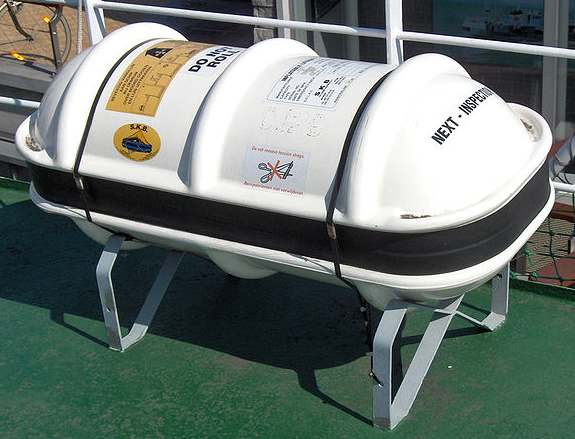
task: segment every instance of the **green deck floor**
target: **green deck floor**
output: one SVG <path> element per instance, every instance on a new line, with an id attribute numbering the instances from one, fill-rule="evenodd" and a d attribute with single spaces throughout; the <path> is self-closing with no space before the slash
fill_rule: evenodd
<path id="1" fill-rule="evenodd" d="M 101 249 L 77 230 L 69 220 L 41 213 L 28 199 L 25 186 L 0 180 L 0 396 L 0 438 L 382 438 L 575 438 L 575 292 L 516 281 L 511 292 L 509 321 L 496 333 L 482 333 L 463 321 L 454 321 L 409 416 L 392 433 L 371 427 L 371 381 L 355 296 L 346 290 L 282 275 L 256 281 L 232 280 L 206 261 L 186 255 L 148 334 L 137 346 L 122 354 L 107 350 L 94 273 Z M 147 248 L 120 258 L 116 274 L 119 306 L 126 323 L 132 321 L 165 251 Z M 428 315 L 410 315 L 400 350 L 404 364 L 409 362 Z M 467 295 L 465 302 L 481 308 L 487 303 L 486 287 Z"/>

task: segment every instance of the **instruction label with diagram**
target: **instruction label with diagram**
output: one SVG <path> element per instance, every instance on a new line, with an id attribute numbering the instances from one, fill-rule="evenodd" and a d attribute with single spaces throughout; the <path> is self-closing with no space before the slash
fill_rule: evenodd
<path id="1" fill-rule="evenodd" d="M 244 185 L 254 187 L 285 193 L 299 195 L 303 195 L 305 191 L 309 153 L 278 149 L 270 147 L 252 146 L 247 148 L 244 161 L 242 176 Z"/>
<path id="2" fill-rule="evenodd" d="M 325 58 L 311 58 L 300 63 L 292 68 L 276 83 L 268 96 L 268 100 L 279 102 L 299 104 L 327 109 L 334 108 L 353 81 L 366 71 L 376 65 L 371 63 Z"/>
<path id="3" fill-rule="evenodd" d="M 171 40 L 158 43 L 148 48 L 138 55 L 126 68 L 116 84 L 109 98 L 106 106 L 107 110 L 150 116 L 155 116 L 158 107 L 165 91 L 181 67 L 197 53 L 206 49 L 206 46 L 198 47 L 197 44 L 186 41 Z"/>

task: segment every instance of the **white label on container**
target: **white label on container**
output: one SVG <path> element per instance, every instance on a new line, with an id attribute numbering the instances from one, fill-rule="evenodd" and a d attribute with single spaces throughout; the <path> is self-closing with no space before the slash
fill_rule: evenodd
<path id="1" fill-rule="evenodd" d="M 303 195 L 305 191 L 305 187 L 309 157 L 309 153 L 278 149 L 270 147 L 250 146 L 246 151 L 243 168 L 243 185 L 260 188 L 275 192 Z"/>
<path id="2" fill-rule="evenodd" d="M 276 83 L 268 96 L 268 100 L 287 103 L 292 103 L 328 109 L 334 108 L 352 82 L 367 70 L 376 65 L 371 63 L 325 58 L 311 58 L 300 63 L 293 67 Z"/>

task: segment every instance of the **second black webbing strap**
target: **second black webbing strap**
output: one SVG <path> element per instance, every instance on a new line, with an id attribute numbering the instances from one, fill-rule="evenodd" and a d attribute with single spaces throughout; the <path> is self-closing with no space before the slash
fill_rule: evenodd
<path id="1" fill-rule="evenodd" d="M 355 131 L 364 110 L 372 96 L 390 73 L 387 73 L 375 83 L 365 96 L 357 110 L 351 123 L 346 136 L 334 178 L 333 186 L 328 205 L 326 217 L 325 221 L 331 249 L 335 275 L 340 280 L 356 292 L 360 303 L 360 309 L 364 318 L 366 329 L 367 343 L 371 350 L 372 343 L 371 330 L 371 318 L 367 304 L 357 288 L 353 283 L 342 276 L 341 269 L 341 260 L 340 251 L 336 228 L 335 224 L 333 220 L 335 210 L 351 144 Z"/>

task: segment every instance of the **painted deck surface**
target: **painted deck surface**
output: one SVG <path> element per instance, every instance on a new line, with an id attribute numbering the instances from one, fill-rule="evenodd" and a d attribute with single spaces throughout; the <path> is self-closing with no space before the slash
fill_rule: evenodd
<path id="1" fill-rule="evenodd" d="M 574 438 L 575 434 L 575 294 L 571 290 L 518 282 L 512 285 L 509 321 L 496 333 L 485 333 L 456 318 L 440 349 L 409 417 L 392 433 L 371 427 L 371 383 L 361 320 L 354 295 L 346 290 L 283 275 L 257 281 L 232 280 L 210 263 L 187 254 L 145 339 L 123 355 L 106 348 L 94 271 L 101 249 L 78 231 L 69 220 L 44 214 L 27 199 L 27 186 L 0 180 L 0 396 L 0 438 L 9 438 L 375 438 Z M 118 259 L 116 293 L 126 327 L 133 320 L 160 263 L 164 249 L 145 249 Z M 429 315 L 410 314 L 400 347 L 405 369 Z M 465 297 L 472 313 L 487 305 L 487 288 L 483 287 Z"/>

